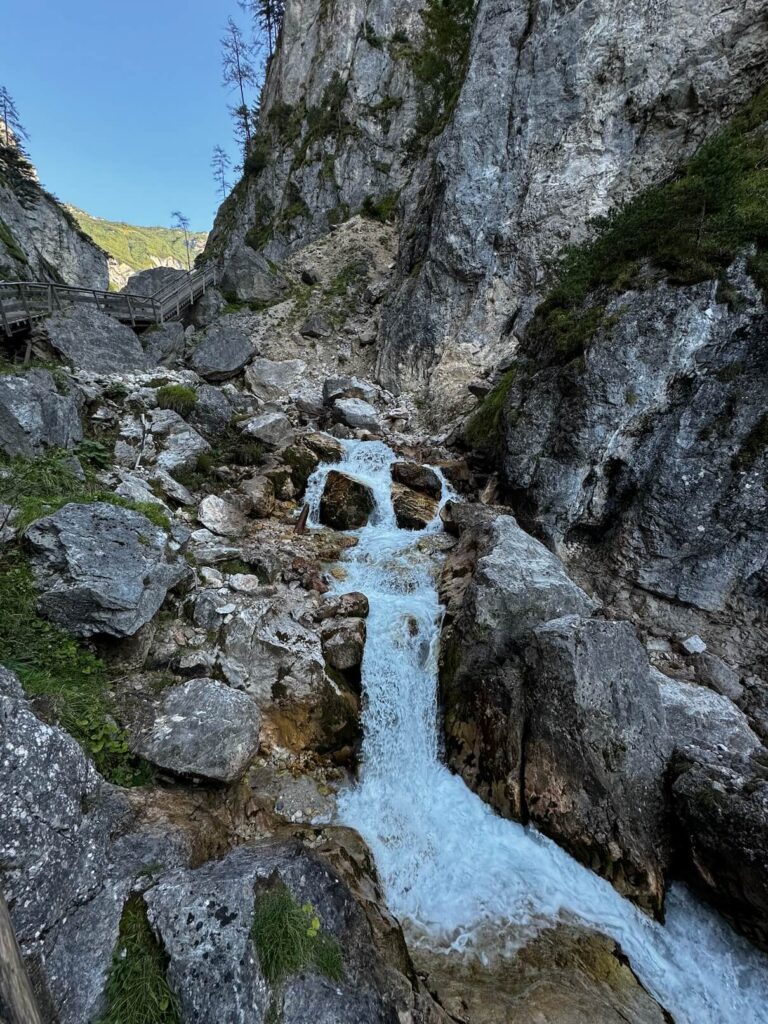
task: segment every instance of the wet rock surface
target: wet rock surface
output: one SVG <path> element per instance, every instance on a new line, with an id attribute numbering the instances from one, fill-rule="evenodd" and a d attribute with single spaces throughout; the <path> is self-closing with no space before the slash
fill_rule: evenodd
<path id="1" fill-rule="evenodd" d="M 426 494 L 397 483 L 393 483 L 392 492 L 393 505 L 398 526 L 404 529 L 417 530 L 424 529 L 434 518 L 437 511 L 438 503 L 436 499 Z"/>
<path id="2" fill-rule="evenodd" d="M 328 475 L 320 503 L 320 521 L 324 524 L 340 530 L 358 529 L 366 524 L 374 508 L 373 496 L 369 488 L 363 483 L 334 470 Z"/>

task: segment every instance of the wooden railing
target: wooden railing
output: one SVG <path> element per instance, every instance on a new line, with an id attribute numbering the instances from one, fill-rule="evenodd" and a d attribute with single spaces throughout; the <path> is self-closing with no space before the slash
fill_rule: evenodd
<path id="1" fill-rule="evenodd" d="M 216 284 L 216 267 L 210 266 L 201 268 L 183 276 L 151 296 L 37 282 L 0 282 L 0 327 L 7 336 L 24 329 L 36 321 L 71 306 L 89 306 L 134 327 L 159 324 L 176 319 L 208 289 Z"/>

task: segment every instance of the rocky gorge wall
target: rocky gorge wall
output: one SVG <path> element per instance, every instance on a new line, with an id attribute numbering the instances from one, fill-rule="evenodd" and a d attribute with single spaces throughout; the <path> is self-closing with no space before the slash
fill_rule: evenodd
<path id="1" fill-rule="evenodd" d="M 80 229 L 71 214 L 39 184 L 34 169 L 12 149 L 2 148 L 0 155 L 0 279 L 21 280 L 51 280 L 70 285 L 106 289 L 108 285 L 107 255 Z"/>

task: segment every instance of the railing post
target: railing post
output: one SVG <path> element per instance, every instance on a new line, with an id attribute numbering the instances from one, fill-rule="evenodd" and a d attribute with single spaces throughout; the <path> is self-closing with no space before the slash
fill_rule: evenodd
<path id="1" fill-rule="evenodd" d="M 0 1019 L 5 1024 L 42 1024 L 42 1020 L 28 975 L 21 954 L 4 897 L 0 892 Z"/>

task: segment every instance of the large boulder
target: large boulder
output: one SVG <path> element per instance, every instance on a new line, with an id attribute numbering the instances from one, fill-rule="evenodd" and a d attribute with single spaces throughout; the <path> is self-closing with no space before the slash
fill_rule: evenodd
<path id="1" fill-rule="evenodd" d="M 163 324 L 152 327 L 141 336 L 148 365 L 171 367 L 176 366 L 183 358 L 185 350 L 186 338 L 184 327 L 180 322 L 169 321 Z"/>
<path id="2" fill-rule="evenodd" d="M 30 457 L 44 447 L 70 448 L 82 439 L 79 403 L 76 394 L 71 390 L 61 394 L 52 375 L 48 371 L 35 369 L 22 374 L 0 376 L 0 448 L 8 455 Z"/>
<path id="3" fill-rule="evenodd" d="M 85 307 L 73 307 L 48 318 L 45 322 L 44 329 L 48 343 L 61 359 L 75 369 L 90 371 L 100 374 L 142 372 L 148 368 L 149 363 L 137 336 L 132 329 L 109 316 L 96 310 Z"/>
<path id="4" fill-rule="evenodd" d="M 220 284 L 221 290 L 227 298 L 244 303 L 266 303 L 276 300 L 286 291 L 287 285 L 283 277 L 275 272 L 265 258 L 243 243 L 228 258 Z"/>
<path id="5" fill-rule="evenodd" d="M 367 485 L 333 469 L 328 474 L 320 502 L 319 514 L 321 523 L 340 530 L 358 529 L 365 526 L 375 506 L 373 493 Z"/>
<path id="6" fill-rule="evenodd" d="M 233 406 L 226 394 L 219 388 L 203 383 L 197 390 L 197 401 L 194 407 L 187 417 L 188 421 L 205 437 L 214 441 L 218 440 L 231 422 L 234 414 Z"/>
<path id="7" fill-rule="evenodd" d="M 176 268 L 162 266 L 164 267 L 155 267 L 140 271 L 132 275 L 128 280 L 122 292 L 133 295 L 151 297 L 159 292 L 177 285 L 187 276 L 187 272 Z"/>
<path id="8" fill-rule="evenodd" d="M 245 374 L 246 381 L 252 392 L 264 401 L 270 401 L 282 398 L 287 398 L 292 388 L 299 384 L 306 373 L 307 367 L 306 363 L 301 359 L 279 360 L 273 360 L 257 356 L 247 368 Z"/>
<path id="9" fill-rule="evenodd" d="M 355 398 L 341 398 L 333 402 L 333 416 L 336 421 L 354 429 L 364 429 L 376 432 L 382 430 L 378 414 L 375 408 L 369 402 Z"/>
<path id="10" fill-rule="evenodd" d="M 102 634 L 118 637 L 132 636 L 156 614 L 170 590 L 190 575 L 191 571 L 184 559 L 170 553 L 166 533 L 138 512 L 106 503 L 68 504 L 54 514 L 35 521 L 25 534 L 40 593 L 39 606 L 41 613 L 70 632 L 85 637 Z"/>
<path id="11" fill-rule="evenodd" d="M 326 405 L 331 406 L 338 400 L 345 399 L 355 399 L 367 402 L 372 402 L 378 393 L 376 387 L 368 382 L 357 378 L 344 376 L 329 378 L 323 383 L 323 400 Z"/>
<path id="12" fill-rule="evenodd" d="M 768 779 L 766 775 L 766 757 L 763 751 L 756 756 L 731 759 L 730 763 L 690 762 L 683 758 L 675 761 L 672 788 L 672 809 L 680 862 L 685 866 L 690 881 L 737 927 L 764 950 L 768 950 Z"/>
<path id="13" fill-rule="evenodd" d="M 208 328 L 203 338 L 197 343 L 190 357 L 190 365 L 201 377 L 211 382 L 223 381 L 234 377 L 243 369 L 253 356 L 254 350 L 252 342 L 242 330 L 228 325 L 222 321 L 218 321 Z"/>
<path id="14" fill-rule="evenodd" d="M 204 527 L 213 533 L 223 537 L 240 538 L 244 537 L 248 529 L 248 523 L 242 511 L 233 504 L 216 495 L 208 495 L 201 503 L 197 512 L 197 518 Z"/>
<path id="15" fill-rule="evenodd" d="M 135 749 L 153 763 L 176 774 L 198 776 L 222 782 L 234 782 L 241 777 L 258 751 L 260 720 L 259 708 L 251 697 L 211 678 L 197 678 L 166 690 L 152 720 L 134 742 Z"/>
<path id="16" fill-rule="evenodd" d="M 391 474 L 393 481 L 425 494 L 435 499 L 439 499 L 442 494 L 442 483 L 436 472 L 429 467 L 413 462 L 398 461 L 392 464 Z"/>
<path id="17" fill-rule="evenodd" d="M 117 939 L 122 907 L 134 885 L 147 885 L 148 874 L 162 864 L 168 867 L 188 864 L 191 846 L 170 822 L 143 825 L 135 816 L 128 793 L 104 782 L 75 740 L 60 729 L 40 722 L 23 696 L 19 682 L 13 674 L 0 667 L 0 886 L 7 900 L 14 928 L 36 990 L 45 996 L 39 1001 L 49 1009 L 45 1019 L 74 1024 L 97 1019 L 104 1007 L 103 994 Z"/>
<path id="18" fill-rule="evenodd" d="M 392 487 L 392 501 L 397 523 L 400 528 L 412 530 L 423 530 L 434 518 L 438 508 L 438 502 L 427 494 L 393 482 Z"/>
<path id="19" fill-rule="evenodd" d="M 382 907 L 369 856 L 346 830 L 327 829 L 306 831 L 306 843 L 289 836 L 242 845 L 223 857 L 193 870 L 181 869 L 168 873 L 145 895 L 150 920 L 168 956 L 168 979 L 179 996 L 182 1020 L 203 1022 L 246 1021 L 261 1024 L 278 1019 L 286 1024 L 385 1024 L 396 1021 L 435 1024 L 444 1019 L 418 983 L 398 925 Z M 277 890 L 301 913 L 317 917 L 325 941 L 336 944 L 341 958 L 341 973 L 329 978 L 315 963 L 295 964 L 285 977 L 275 977 L 260 960 L 258 943 L 268 941 L 269 933 L 252 929 L 261 902 Z"/>
<path id="20" fill-rule="evenodd" d="M 290 420 L 284 413 L 276 411 L 267 411 L 256 416 L 245 422 L 242 428 L 244 433 L 265 445 L 272 448 L 276 448 L 288 444 L 293 436 L 293 426 Z"/>
<path id="21" fill-rule="evenodd" d="M 525 809 L 533 822 L 583 862 L 609 879 L 617 889 L 651 911 L 661 913 L 664 896 L 664 874 L 668 859 L 665 837 L 664 777 L 666 764 L 665 718 L 657 686 L 651 676 L 647 655 L 630 624 L 569 616 L 537 626 L 526 654 L 525 717 L 522 769 Z"/>

